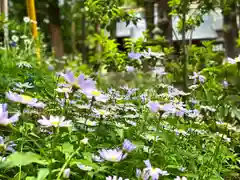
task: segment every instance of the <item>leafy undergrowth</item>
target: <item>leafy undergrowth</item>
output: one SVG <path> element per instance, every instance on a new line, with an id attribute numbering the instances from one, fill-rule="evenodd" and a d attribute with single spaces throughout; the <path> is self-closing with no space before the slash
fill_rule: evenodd
<path id="1" fill-rule="evenodd" d="M 214 180 L 239 177 L 239 127 L 237 122 L 239 117 L 238 101 L 239 97 L 234 82 L 219 81 L 217 74 L 223 68 L 236 68 L 236 64 L 229 64 L 214 68 L 206 68 L 190 77 L 193 82 L 189 87 L 190 91 L 186 93 L 174 87 L 174 74 L 164 72 L 162 68 L 145 74 L 129 65 L 124 73 L 110 73 L 98 76 L 94 74 L 85 75 L 72 69 L 61 72 L 57 72 L 45 63 L 39 63 L 32 51 L 22 52 L 15 49 L 11 50 L 1 49 L 1 93 L 0 122 L 1 126 L 0 149 L 1 156 L 0 169 L 0 179 L 16 179 L 37 180 L 52 179 L 56 180 L 65 179 L 150 179 L 154 180 L 161 179 L 203 179 Z"/>

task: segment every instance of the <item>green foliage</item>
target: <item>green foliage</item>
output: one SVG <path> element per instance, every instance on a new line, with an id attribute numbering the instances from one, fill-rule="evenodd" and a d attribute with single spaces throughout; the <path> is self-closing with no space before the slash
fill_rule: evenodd
<path id="1" fill-rule="evenodd" d="M 11 154 L 6 161 L 2 162 L 0 168 L 10 168 L 24 166 L 34 163 L 38 163 L 39 164 L 44 165 L 48 164 L 46 162 L 42 160 L 41 156 L 38 155 L 31 152 L 25 152 L 27 153 L 20 152 L 16 152 L 12 154 Z"/>
<path id="2" fill-rule="evenodd" d="M 173 47 L 151 46 L 146 46 L 144 38 L 136 40 L 126 39 L 124 45 L 125 51 L 119 51 L 117 42 L 106 35 L 104 31 L 90 34 L 87 38 L 88 47 L 95 49 L 99 44 L 102 50 L 89 54 L 89 64 L 81 64 L 81 54 L 64 57 L 61 62 L 46 55 L 44 45 L 41 46 L 41 59 L 37 58 L 35 44 L 30 37 L 28 25 L 15 25 L 19 30 L 16 35 L 21 36 L 22 30 L 28 38 L 20 38 L 16 46 L 0 47 L 0 87 L 1 93 L 0 102 L 8 104 L 9 116 L 6 112 L 5 105 L 0 106 L 0 121 L 1 127 L 0 138 L 0 177 L 4 179 L 25 179 L 30 180 L 59 179 L 105 179 L 109 176 L 116 176 L 131 179 L 144 179 L 136 176 L 136 170 L 141 169 L 143 174 L 153 176 L 157 171 L 160 175 L 160 179 L 170 180 L 183 176 L 189 179 L 232 179 L 239 176 L 240 171 L 239 146 L 240 139 L 239 132 L 240 109 L 239 104 L 240 97 L 239 68 L 239 59 L 226 60 L 221 53 L 212 51 L 214 42 L 209 41 L 203 42 L 201 47 L 187 43 L 185 55 L 182 47 L 178 53 Z M 112 22 L 122 20 L 132 20 L 134 14 L 128 14 L 120 8 L 118 1 L 95 1 L 89 0 L 82 3 L 70 4 L 72 12 L 76 13 L 75 20 L 82 18 L 83 11 L 91 24 L 100 23 L 106 28 Z M 214 2 L 201 1 L 201 10 L 185 21 L 187 25 L 183 30 L 191 30 L 200 24 L 202 15 L 215 6 Z M 190 1 L 170 0 L 170 4 L 174 13 L 181 16 L 189 11 Z M 189 92 L 183 92 L 183 73 L 187 74 Z M 35 98 L 46 105 L 42 108 L 34 107 L 31 97 Z M 22 99 L 11 98 L 5 94 L 10 91 L 18 93 Z M 18 121 L 12 122 L 12 116 L 17 112 L 21 113 Z M 64 68 L 60 73 L 56 66 L 63 62 Z M 182 68 L 184 57 L 188 60 L 186 69 Z M 144 160 L 150 160 L 152 167 L 144 165 Z M 79 76 L 82 72 L 85 76 L 85 81 Z M 164 41 L 164 37 L 159 37 L 158 41 Z M 97 87 L 88 86 L 95 82 Z M 74 74 L 63 74 L 71 71 Z M 128 67 L 134 67 L 130 72 Z M 126 144 L 127 138 L 131 143 Z M 31 41 L 29 45 L 25 40 Z M 65 170 L 70 170 L 69 175 Z M 3 124 L 9 121 L 13 123 Z M 133 149 L 129 150 L 131 144 Z M 74 80 L 72 75 L 76 76 Z"/>

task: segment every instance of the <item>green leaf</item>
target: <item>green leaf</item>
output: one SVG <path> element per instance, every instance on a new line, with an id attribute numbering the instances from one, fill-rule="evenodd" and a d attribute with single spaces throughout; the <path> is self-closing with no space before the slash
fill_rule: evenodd
<path id="1" fill-rule="evenodd" d="M 92 162 L 92 153 L 88 152 L 83 152 L 82 154 L 84 158 L 85 159 L 91 162 Z"/>
<path id="2" fill-rule="evenodd" d="M 33 163 L 37 163 L 42 165 L 46 165 L 48 163 L 45 161 L 41 159 L 43 158 L 39 155 L 31 152 L 25 152 L 27 153 L 21 152 L 16 152 L 8 156 L 7 160 L 0 164 L 0 168 L 10 168 L 14 167 L 25 166 Z"/>
<path id="3" fill-rule="evenodd" d="M 81 164 L 87 166 L 89 166 L 95 169 L 98 169 L 99 167 L 97 164 L 84 159 L 73 159 L 70 164 L 72 166 L 77 164 Z"/>
<path id="4" fill-rule="evenodd" d="M 49 173 L 49 170 L 47 168 L 44 168 L 40 169 L 38 173 L 37 180 L 45 180 Z"/>
<path id="5" fill-rule="evenodd" d="M 117 133 L 121 139 L 122 141 L 124 137 L 124 133 L 123 129 L 116 129 Z"/>
<path id="6" fill-rule="evenodd" d="M 26 177 L 26 180 L 35 180 L 37 179 L 33 176 L 30 176 Z"/>
<path id="7" fill-rule="evenodd" d="M 11 180 L 16 180 L 23 179 L 27 174 L 23 172 L 20 173 L 19 171 Z"/>
<path id="8" fill-rule="evenodd" d="M 75 151 L 74 150 L 74 149 L 72 144 L 68 143 L 64 143 L 61 148 L 61 152 L 63 152 L 65 154 L 70 154 Z"/>
<path id="9" fill-rule="evenodd" d="M 199 177 L 195 174 L 189 173 L 184 173 L 180 175 L 188 177 L 196 178 Z"/>

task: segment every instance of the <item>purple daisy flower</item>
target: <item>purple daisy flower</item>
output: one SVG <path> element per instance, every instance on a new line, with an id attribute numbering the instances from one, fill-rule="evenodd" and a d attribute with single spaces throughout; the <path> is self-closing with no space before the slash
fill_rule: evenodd
<path id="1" fill-rule="evenodd" d="M 186 177 L 182 177 L 182 178 L 178 176 L 173 180 L 187 180 L 187 178 Z"/>
<path id="2" fill-rule="evenodd" d="M 164 104 L 161 108 L 161 110 L 162 110 L 168 113 L 175 113 L 176 111 L 176 109 L 173 103 L 166 103 L 168 104 Z"/>
<path id="3" fill-rule="evenodd" d="M 95 84 L 95 83 L 92 79 L 88 78 L 86 78 L 84 74 L 81 74 L 77 77 L 75 77 L 73 72 L 70 71 L 64 74 L 62 72 L 62 75 L 67 82 L 71 85 L 75 87 L 80 88 L 83 90 L 92 89 L 96 89 Z"/>
<path id="4" fill-rule="evenodd" d="M 125 139 L 123 145 L 123 150 L 128 151 L 126 152 L 130 152 L 134 150 L 135 148 L 136 150 L 136 146 L 129 141 L 130 140 Z"/>
<path id="5" fill-rule="evenodd" d="M 122 150 L 116 149 L 103 149 L 99 151 L 100 157 L 107 161 L 114 162 L 118 162 L 126 158 L 127 154 L 123 154 Z"/>
<path id="6" fill-rule="evenodd" d="M 150 101 L 148 104 L 149 109 L 153 112 L 155 113 L 159 111 L 160 109 L 160 104 L 157 102 Z"/>
<path id="7" fill-rule="evenodd" d="M 5 141 L 3 137 L 1 135 L 0 138 L 0 150 L 3 149 L 4 151 L 13 152 L 11 153 L 15 152 L 14 147 L 17 145 L 15 144 L 11 141 L 9 143 L 5 143 Z"/>
<path id="8" fill-rule="evenodd" d="M 7 104 L 0 104 L 0 124 L 2 125 L 6 125 L 14 123 L 18 121 L 19 119 L 20 113 L 16 113 L 16 114 L 9 118 L 8 117 Z"/>
<path id="9" fill-rule="evenodd" d="M 206 81 L 206 77 L 200 74 L 200 72 L 193 72 L 193 76 L 190 76 L 190 79 L 193 79 L 195 85 L 196 84 L 198 80 L 200 83 L 204 83 Z"/>
<path id="10" fill-rule="evenodd" d="M 107 95 L 105 95 L 96 89 L 86 89 L 82 91 L 89 99 L 93 99 L 91 98 L 94 97 L 96 101 L 107 102 L 109 98 Z"/>
<path id="11" fill-rule="evenodd" d="M 72 126 L 72 121 L 69 120 L 65 120 L 65 117 L 54 116 L 50 116 L 50 117 L 48 120 L 46 117 L 42 116 L 42 119 L 38 120 L 38 124 L 39 122 L 42 126 L 49 127 L 68 127 Z"/>
<path id="12" fill-rule="evenodd" d="M 6 93 L 6 97 L 10 100 L 14 102 L 19 102 L 17 103 L 25 104 L 32 107 L 40 108 L 44 108 L 46 105 L 44 103 L 40 102 L 37 102 L 39 101 L 35 98 L 33 98 L 29 96 L 21 94 L 14 93 L 10 91 Z"/>
<path id="13" fill-rule="evenodd" d="M 126 66 L 126 71 L 129 72 L 134 72 L 135 70 L 136 69 L 132 66 Z"/>
<path id="14" fill-rule="evenodd" d="M 160 175 L 163 176 L 169 175 L 167 171 L 162 171 L 161 169 L 157 168 L 153 168 L 149 160 L 145 160 L 144 162 L 146 166 L 146 168 L 144 168 L 143 173 L 144 173 L 143 177 L 147 177 L 148 180 L 150 176 L 152 179 L 153 180 L 158 180 Z"/>
<path id="15" fill-rule="evenodd" d="M 222 83 L 224 87 L 224 88 L 228 88 L 229 84 L 225 79 Z"/>
<path id="16" fill-rule="evenodd" d="M 226 61 L 231 64 L 236 64 L 237 61 L 235 59 L 228 57 L 227 57 Z"/>
<path id="17" fill-rule="evenodd" d="M 133 52 L 129 52 L 131 53 L 128 53 L 128 57 L 131 59 L 140 59 L 142 56 L 142 54 Z"/>

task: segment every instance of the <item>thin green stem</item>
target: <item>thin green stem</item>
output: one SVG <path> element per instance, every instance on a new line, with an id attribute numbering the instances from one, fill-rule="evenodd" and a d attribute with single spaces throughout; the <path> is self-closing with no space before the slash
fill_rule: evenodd
<path id="1" fill-rule="evenodd" d="M 156 133 L 155 135 L 153 144 L 151 148 L 151 151 L 153 150 L 156 144 L 157 140 L 157 134 L 159 130 L 160 124 L 161 114 L 160 112 L 157 124 Z M 149 154 L 149 160 L 151 156 L 151 152 Z"/>
<path id="2" fill-rule="evenodd" d="M 21 180 L 22 173 L 21 164 L 19 167 L 19 172 L 18 179 Z M 23 146 L 23 142 L 21 140 L 21 151 L 19 152 L 22 152 Z"/>
<path id="3" fill-rule="evenodd" d="M 34 143 L 40 151 L 42 155 L 43 154 L 45 157 L 45 154 L 43 150 L 42 149 L 41 145 L 38 144 L 34 139 L 27 135 L 22 133 L 22 132 L 19 131 L 11 125 L 9 127 L 14 131 L 19 133 L 23 135 Z"/>
<path id="4" fill-rule="evenodd" d="M 76 153 L 77 155 L 77 153 L 80 149 L 82 147 L 79 146 L 77 150 L 72 153 L 68 158 L 67 160 L 62 167 L 59 173 L 58 172 L 57 180 L 61 180 L 60 179 L 64 171 L 70 162 L 72 158 L 73 158 Z"/>

